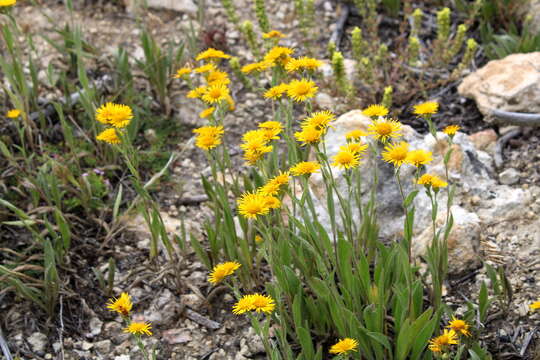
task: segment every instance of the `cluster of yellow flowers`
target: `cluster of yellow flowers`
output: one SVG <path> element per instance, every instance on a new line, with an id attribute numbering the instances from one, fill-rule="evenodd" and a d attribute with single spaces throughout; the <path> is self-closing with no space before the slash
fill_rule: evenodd
<path id="1" fill-rule="evenodd" d="M 269 144 L 274 140 L 279 139 L 278 135 L 282 132 L 283 128 L 282 124 L 277 121 L 267 121 L 258 125 L 259 129 L 246 132 L 243 136 L 243 142 L 240 147 L 244 152 L 244 158 L 249 165 L 253 165 L 262 158 L 264 154 L 271 152 L 274 146 Z"/>
<path id="2" fill-rule="evenodd" d="M 110 311 L 113 311 L 121 315 L 127 325 L 123 330 L 123 332 L 132 334 L 136 336 L 145 335 L 149 336 L 152 335 L 151 328 L 151 324 L 144 322 L 139 322 L 131 321 L 130 315 L 133 306 L 130 295 L 124 292 L 123 292 L 119 298 L 114 298 L 109 300 L 107 307 Z"/>
<path id="3" fill-rule="evenodd" d="M 430 340 L 429 343 L 429 348 L 432 352 L 437 353 L 447 352 L 450 349 L 451 345 L 457 345 L 459 342 L 458 336 L 463 335 L 468 337 L 472 335 L 469 330 L 470 326 L 465 320 L 458 319 L 453 316 L 452 319 L 443 331 L 443 334 Z"/>
<path id="4" fill-rule="evenodd" d="M 196 134 L 196 146 L 200 148 L 205 150 L 209 150 L 214 148 L 221 144 L 221 138 L 224 132 L 223 126 L 203 126 L 192 131 Z"/>
<path id="5" fill-rule="evenodd" d="M 102 141 L 112 144 L 116 144 L 121 143 L 121 139 L 118 135 L 117 130 L 124 129 L 131 121 L 133 117 L 132 109 L 129 106 L 125 105 L 108 102 L 100 107 L 96 111 L 96 120 L 103 124 L 113 126 L 106 129 L 97 135 L 96 139 Z"/>
<path id="6" fill-rule="evenodd" d="M 319 143 L 321 139 L 326 133 L 329 126 L 331 122 L 335 120 L 335 115 L 329 111 L 319 111 L 312 114 L 301 122 L 301 131 L 294 133 L 296 140 L 300 142 L 302 146 L 309 145 L 315 145 Z"/>
<path id="7" fill-rule="evenodd" d="M 219 50 L 210 48 L 197 55 L 195 61 L 205 61 L 206 63 L 193 69 L 189 66 L 181 67 L 174 76 L 175 78 L 188 79 L 188 75 L 193 72 L 203 74 L 205 84 L 194 88 L 188 92 L 187 97 L 202 100 L 208 107 L 200 113 L 200 118 L 208 118 L 215 112 L 216 106 L 224 102 L 228 104 L 229 110 L 234 110 L 235 104 L 228 87 L 230 80 L 228 74 L 218 68 L 219 61 L 223 59 L 229 59 L 232 57 Z"/>
<path id="8" fill-rule="evenodd" d="M 7 110 L 6 116 L 7 118 L 12 119 L 18 118 L 21 114 L 21 111 L 17 109 L 12 109 L 8 111 Z"/>

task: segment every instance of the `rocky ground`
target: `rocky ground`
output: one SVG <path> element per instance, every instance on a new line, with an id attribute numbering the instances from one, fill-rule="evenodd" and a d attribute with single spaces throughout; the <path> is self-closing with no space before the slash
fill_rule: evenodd
<path id="1" fill-rule="evenodd" d="M 481 262 L 504 266 L 513 291 L 512 300 L 505 318 L 502 309 L 493 309 L 493 317 L 484 332 L 484 337 L 497 358 L 534 358 L 540 354 L 538 336 L 535 332 L 540 320 L 539 314 L 529 315 L 527 304 L 537 299 L 540 288 L 540 220 L 540 143 L 537 131 L 526 130 L 522 135 L 510 141 L 504 149 L 504 162 L 499 169 L 493 163 L 498 137 L 512 129 L 483 122 L 474 101 L 459 95 L 454 84 L 441 96 L 442 112 L 435 119 L 441 127 L 449 123 L 461 124 L 465 133 L 459 137 L 453 180 L 462 184 L 456 201 L 461 217 L 462 234 L 476 234 L 465 239 L 458 237 L 450 255 L 452 272 L 447 287 L 447 303 L 462 304 L 468 298 L 475 299 L 482 281 L 489 281 Z M 262 344 L 244 318 L 234 316 L 229 312 L 234 300 L 226 291 L 212 289 L 206 281 L 207 270 L 189 250 L 180 263 L 170 266 L 148 263 L 148 233 L 139 219 L 131 219 L 128 232 L 115 240 L 114 251 L 118 269 L 113 293 L 128 291 L 134 297 L 136 316 L 152 323 L 155 336 L 148 339 L 148 344 L 158 344 L 162 359 L 265 359 Z M 53 359 L 61 353 L 64 359 L 140 359 L 136 349 L 121 330 L 121 321 L 103 307 L 108 298 L 98 287 L 96 279 L 82 277 L 78 293 L 62 295 L 59 317 L 46 324 L 32 316 L 32 306 L 9 295 L 0 298 L 0 318 L 10 349 L 25 359 Z M 169 181 L 161 185 L 160 197 L 166 223 L 171 232 L 177 232 L 183 219 L 188 230 L 202 238 L 201 225 L 210 212 L 204 203 L 186 204 L 184 200 L 201 195 L 200 175 L 208 176 L 209 171 L 204 157 L 191 140 L 191 129 L 200 125 L 199 108 L 183 96 L 185 89 L 178 88 L 173 99 L 172 121 L 183 123 L 186 128 L 173 151 L 183 154 L 173 165 Z M 139 33 L 134 16 L 107 1 L 102 5 L 80 4 L 74 14 L 74 20 L 81 23 L 89 42 L 104 52 L 95 61 L 94 67 L 101 67 L 121 43 L 136 57 L 143 57 L 138 39 Z M 268 104 L 258 96 L 238 86 L 233 89 L 238 108 L 225 119 L 233 153 L 240 135 L 269 116 Z M 178 42 L 196 15 L 190 1 L 179 1 L 177 11 L 153 10 L 144 16 L 156 37 Z M 218 1 L 206 1 L 206 27 L 225 34 L 224 50 L 246 60 L 251 60 L 239 33 L 230 26 Z M 293 2 L 268 1 L 271 20 L 277 29 L 289 34 L 298 34 Z M 317 45 L 322 55 L 339 11 L 333 1 L 317 1 L 319 35 Z M 51 25 L 35 7 L 21 5 L 16 10 L 21 24 L 27 31 L 54 36 Z M 413 125 L 408 134 L 411 140 L 434 149 L 438 146 L 416 119 L 404 117 L 403 122 Z M 61 58 L 46 41 L 36 36 L 35 42 L 42 55 L 41 63 L 62 66 Z M 345 104 L 335 104 L 331 93 L 317 96 L 318 105 L 342 114 L 350 110 Z M 43 11 L 57 19 L 70 19 L 63 6 L 51 0 Z M 283 40 L 286 46 L 301 47 L 302 39 L 295 35 Z M 103 253 L 93 260 L 95 265 L 105 268 L 110 253 Z M 251 6 L 248 0 L 234 1 L 238 8 Z M 241 161 L 238 151 L 232 160 L 240 167 Z M 352 122 L 363 120 L 355 116 Z M 418 228 L 419 238 L 424 229 Z M 251 17 L 246 11 L 242 16 Z"/>

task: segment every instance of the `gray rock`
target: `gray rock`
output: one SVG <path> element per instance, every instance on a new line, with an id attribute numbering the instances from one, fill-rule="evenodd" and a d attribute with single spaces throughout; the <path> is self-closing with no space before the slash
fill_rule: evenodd
<path id="1" fill-rule="evenodd" d="M 464 78 L 458 89 L 460 95 L 474 99 L 480 111 L 485 115 L 484 121 L 492 121 L 489 116 L 491 109 L 495 109 L 518 112 L 535 113 L 540 113 L 540 73 L 537 68 L 537 64 L 540 63 L 540 52 L 534 52 L 523 54 L 513 54 L 499 60 L 493 60 L 480 69 Z"/>
<path id="2" fill-rule="evenodd" d="M 39 332 L 35 332 L 30 335 L 27 340 L 31 347 L 33 352 L 37 353 L 39 355 L 43 355 L 43 354 L 48 342 L 48 339 L 46 335 L 42 333 Z"/>
<path id="3" fill-rule="evenodd" d="M 499 174 L 499 180 L 501 184 L 508 185 L 512 185 L 518 183 L 520 179 L 520 172 L 513 168 L 508 168 Z"/>
<path id="4" fill-rule="evenodd" d="M 96 317 L 94 317 L 90 319 L 89 324 L 90 330 L 89 334 L 86 335 L 89 337 L 93 337 L 98 335 L 101 333 L 102 329 L 103 322 L 98 318 Z"/>
<path id="5" fill-rule="evenodd" d="M 188 14 L 192 16 L 196 15 L 198 8 L 192 0 L 146 0 L 148 7 L 161 10 L 170 10 Z M 141 10 L 142 0 L 124 0 L 126 8 L 129 12 L 136 12 Z"/>
<path id="6" fill-rule="evenodd" d="M 103 340 L 95 343 L 94 346 L 95 350 L 101 354 L 104 355 L 108 355 L 111 349 L 111 345 L 112 345 L 111 341 L 107 339 L 108 340 Z"/>

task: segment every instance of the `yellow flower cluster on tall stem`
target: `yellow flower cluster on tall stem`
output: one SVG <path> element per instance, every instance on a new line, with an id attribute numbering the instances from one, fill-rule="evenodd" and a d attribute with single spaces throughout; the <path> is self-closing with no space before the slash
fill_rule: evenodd
<path id="1" fill-rule="evenodd" d="M 151 357 L 144 344 L 141 339 L 141 335 L 151 336 L 152 335 L 150 323 L 134 321 L 131 318 L 131 312 L 133 305 L 130 295 L 124 292 L 117 298 L 113 298 L 109 300 L 106 306 L 108 310 L 118 313 L 122 318 L 126 326 L 124 327 L 123 332 L 131 334 L 146 360 L 151 360 L 155 354 Z"/>
<path id="2" fill-rule="evenodd" d="M 108 102 L 99 107 L 96 111 L 96 120 L 102 124 L 113 126 L 104 130 L 96 136 L 96 139 L 111 144 L 118 144 L 122 142 L 121 137 L 126 134 L 121 130 L 127 127 L 133 118 L 132 109 L 126 105 Z"/>

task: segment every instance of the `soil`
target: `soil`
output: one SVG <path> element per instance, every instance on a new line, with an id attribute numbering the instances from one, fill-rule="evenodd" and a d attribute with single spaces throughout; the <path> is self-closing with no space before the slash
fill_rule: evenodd
<path id="1" fill-rule="evenodd" d="M 32 304 L 9 293 L 0 294 L 0 316 L 3 334 L 12 352 L 24 359 L 139 359 L 136 350 L 121 329 L 120 320 L 104 308 L 109 295 L 100 285 L 92 269 L 105 270 L 110 257 L 115 259 L 117 268 L 113 295 L 128 290 L 134 299 L 136 316 L 152 322 L 155 336 L 148 339 L 149 344 L 159 344 L 160 359 L 265 359 L 262 345 L 245 318 L 234 316 L 230 311 L 235 299 L 223 289 L 213 289 L 206 280 L 207 270 L 188 247 L 174 267 L 162 256 L 152 261 L 148 261 L 148 236 L 133 220 L 129 231 L 123 231 L 103 245 L 103 231 L 89 230 L 81 233 L 70 254 L 70 263 L 61 269 L 65 280 L 57 318 L 50 319 Z M 494 311 L 483 337 L 490 350 L 499 359 L 538 359 L 540 343 L 536 331 L 540 316 L 528 314 L 526 305 L 538 297 L 540 239 L 536 234 L 538 217 L 520 219 L 520 233 L 527 236 L 517 238 L 504 224 L 494 224 L 483 240 L 485 262 L 506 264 L 506 273 L 515 291 L 507 314 Z M 43 2 L 42 9 L 22 3 L 14 11 L 22 28 L 33 34 L 59 38 L 41 11 L 58 20 L 60 26 L 71 21 L 81 24 L 88 43 L 99 50 L 99 56 L 89 61 L 88 67 L 99 73 L 107 71 L 107 60 L 121 44 L 135 57 L 142 57 L 139 38 L 140 32 L 135 18 L 113 2 L 78 4 L 71 18 L 64 6 L 54 1 Z M 185 97 L 185 88 L 176 84 L 173 91 L 171 120 L 181 125 L 176 142 L 169 150 L 182 155 L 171 166 L 170 177 L 155 190 L 163 210 L 170 216 L 172 227 L 178 227 L 183 219 L 187 231 L 204 238 L 202 224 L 212 213 L 204 203 L 184 204 L 182 200 L 204 194 L 199 179 L 210 174 L 204 154 L 193 146 L 191 130 L 201 124 L 198 114 L 202 109 Z M 488 128 L 474 102 L 458 96 L 455 82 L 433 90 L 425 96 L 421 93 L 396 107 L 400 120 L 422 132 L 427 131 L 425 125 L 410 113 L 412 105 L 426 98 L 439 100 L 442 108 L 433 121 L 441 128 L 449 124 L 459 124 L 465 133 L 471 134 Z M 241 135 L 269 116 L 268 103 L 236 84 L 232 92 L 238 107 L 226 120 L 234 166 L 242 171 L 242 158 L 236 149 Z M 537 132 L 528 131 L 509 143 L 505 151 L 506 160 L 504 168 L 513 167 L 520 172 L 519 186 L 526 188 L 540 186 L 540 143 Z M 202 42 L 218 41 L 217 46 L 243 59 L 250 57 L 237 31 L 229 24 L 218 1 L 207 1 L 206 29 Z M 143 20 L 156 38 L 176 42 L 182 40 L 189 27 L 188 15 L 164 11 L 149 11 Z M 297 29 L 293 2 L 267 1 L 271 23 L 278 24 L 277 29 L 292 36 L 283 41 L 284 46 L 301 47 L 303 41 Z M 447 285 L 447 302 L 461 305 L 466 297 L 476 298 L 481 281 L 486 279 L 485 270 L 480 270 L 464 278 L 451 280 Z M 323 54 L 339 13 L 333 1 L 316 1 L 317 11 L 323 14 L 318 20 L 317 53 Z M 35 36 L 35 45 L 39 50 L 42 69 L 49 65 L 65 67 L 65 60 L 43 37 Z M 2 228 L 0 237 L 9 244 L 16 244 L 18 235 Z M 45 98 L 54 98 L 61 95 L 56 89 L 43 89 Z M 46 336 L 43 347 L 34 341 L 40 333 Z M 357 20 L 353 16 L 345 27 L 348 33 Z M 481 66 L 486 60 L 479 55 L 475 66 Z M 255 22 L 252 12 L 241 13 Z M 220 42 L 217 34 L 225 34 L 225 42 Z M 536 200 L 536 213 L 540 212 L 540 202 Z M 345 57 L 351 57 L 344 43 Z M 213 330 L 213 321 L 220 324 Z M 242 1 L 235 3 L 240 9 Z"/>

